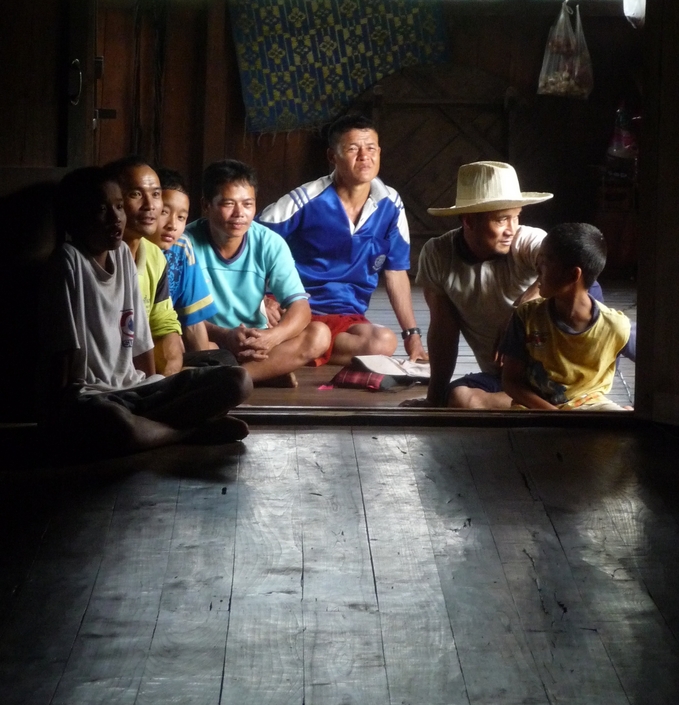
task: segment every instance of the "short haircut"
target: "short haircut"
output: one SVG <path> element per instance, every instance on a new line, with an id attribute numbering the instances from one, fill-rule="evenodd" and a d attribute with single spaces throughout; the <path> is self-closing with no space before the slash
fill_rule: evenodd
<path id="1" fill-rule="evenodd" d="M 176 190 L 188 195 L 188 189 L 185 180 L 179 171 L 166 168 L 159 168 L 156 172 L 159 178 L 162 191 L 163 190 Z"/>
<path id="2" fill-rule="evenodd" d="M 108 163 L 103 167 L 112 180 L 120 181 L 121 176 L 126 170 L 130 168 L 146 166 L 152 168 L 154 168 L 147 159 L 140 155 L 136 154 L 131 154 L 114 161 Z"/>
<path id="3" fill-rule="evenodd" d="M 55 221 L 59 242 L 64 242 L 66 232 L 70 235 L 74 242 L 79 243 L 93 213 L 93 208 L 101 197 L 102 186 L 108 182 L 118 183 L 104 168 L 92 166 L 77 169 L 65 175 L 57 187 L 54 204 L 55 208 Z"/>
<path id="4" fill-rule="evenodd" d="M 360 115 L 345 115 L 336 120 L 328 129 L 328 145 L 332 150 L 336 151 L 342 136 L 346 133 L 354 129 L 361 130 L 372 130 L 378 132 L 374 122 L 366 116 Z"/>
<path id="5" fill-rule="evenodd" d="M 250 185 L 257 192 L 258 186 L 256 172 L 252 167 L 240 161 L 231 159 L 227 159 L 210 164 L 204 169 L 202 180 L 202 190 L 203 198 L 207 201 L 211 201 L 219 192 L 222 186 L 233 183 L 237 183 Z"/>
<path id="6" fill-rule="evenodd" d="M 551 229 L 543 242 L 548 246 L 551 255 L 565 268 L 570 269 L 579 267 L 582 272 L 584 285 L 589 289 L 605 267 L 607 248 L 605 239 L 600 230 L 591 224 L 583 223 L 563 223 Z"/>

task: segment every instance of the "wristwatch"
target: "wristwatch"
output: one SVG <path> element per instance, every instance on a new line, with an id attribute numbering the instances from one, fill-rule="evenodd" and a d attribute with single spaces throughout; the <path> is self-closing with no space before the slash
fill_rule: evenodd
<path id="1" fill-rule="evenodd" d="M 421 331 L 419 327 L 413 327 L 415 328 L 410 328 L 402 331 L 401 334 L 403 340 L 405 340 L 409 337 L 413 335 L 420 335 L 421 337 Z"/>

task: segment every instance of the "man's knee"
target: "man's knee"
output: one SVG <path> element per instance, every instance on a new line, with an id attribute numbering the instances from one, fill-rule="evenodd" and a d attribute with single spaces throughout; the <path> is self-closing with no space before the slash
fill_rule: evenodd
<path id="1" fill-rule="evenodd" d="M 473 408 L 470 406 L 472 399 L 472 389 L 469 387 L 460 385 L 452 388 L 449 392 L 446 404 L 447 407 L 454 408 Z"/>
<path id="2" fill-rule="evenodd" d="M 222 399 L 226 401 L 230 408 L 241 403 L 252 393 L 253 385 L 249 374 L 243 367 L 235 366 L 219 366 L 198 367 L 186 368 L 172 378 L 172 401 L 184 395 L 198 395 L 208 403 L 212 399 L 217 400 Z"/>
<path id="3" fill-rule="evenodd" d="M 447 406 L 451 408 L 468 409 L 509 409 L 511 405 L 511 399 L 503 392 L 489 392 L 482 389 L 468 387 L 460 385 L 452 388 L 449 393 L 447 402 Z"/>
<path id="4" fill-rule="evenodd" d="M 388 356 L 393 355 L 397 348 L 398 342 L 395 333 L 389 328 L 381 326 L 373 326 L 369 344 L 369 354 L 380 354 Z"/>
<path id="5" fill-rule="evenodd" d="M 324 323 L 316 321 L 312 321 L 302 333 L 298 337 L 298 343 L 299 353 L 308 361 L 321 357 L 330 347 L 332 338 L 329 327 Z"/>

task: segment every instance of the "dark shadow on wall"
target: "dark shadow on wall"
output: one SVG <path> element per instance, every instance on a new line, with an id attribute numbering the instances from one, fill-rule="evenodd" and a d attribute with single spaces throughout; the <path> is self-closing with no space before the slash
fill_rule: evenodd
<path id="1" fill-rule="evenodd" d="M 52 211 L 56 182 L 42 182 L 23 188 L 0 199 L 0 211 L 3 215 L 5 233 L 3 255 L 0 259 L 0 295 L 4 305 L 3 325 L 4 329 L 3 342 L 0 346 L 0 422 L 30 422 L 36 419 L 34 380 L 39 356 L 38 330 L 41 314 L 39 299 L 43 269 L 55 245 L 55 232 Z"/>

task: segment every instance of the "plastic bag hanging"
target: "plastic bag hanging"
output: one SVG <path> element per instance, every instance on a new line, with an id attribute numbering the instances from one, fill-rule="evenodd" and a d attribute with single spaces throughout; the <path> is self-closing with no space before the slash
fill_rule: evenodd
<path id="1" fill-rule="evenodd" d="M 646 0 L 623 0 L 623 10 L 625 15 L 632 25 L 637 28 L 643 27 L 645 20 L 646 4 Z"/>
<path id="2" fill-rule="evenodd" d="M 588 98 L 593 88 L 593 78 L 591 57 L 588 49 L 584 34 L 578 5 L 576 8 L 575 51 L 574 58 L 574 80 L 576 87 L 585 95 L 578 95 L 574 97 Z"/>
<path id="3" fill-rule="evenodd" d="M 577 21 L 578 36 L 573 30 L 569 15 L 573 12 L 564 0 L 557 20 L 550 30 L 539 80 L 538 93 L 551 95 L 586 99 L 590 93 L 593 85 L 591 62 L 578 14 Z"/>

